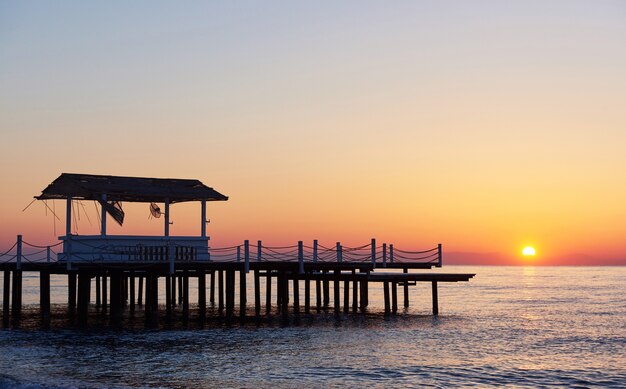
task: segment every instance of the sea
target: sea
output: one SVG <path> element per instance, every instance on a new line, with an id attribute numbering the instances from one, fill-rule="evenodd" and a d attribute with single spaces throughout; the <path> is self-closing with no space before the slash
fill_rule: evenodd
<path id="1" fill-rule="evenodd" d="M 124 327 L 110 327 L 93 306 L 87 330 L 76 327 L 66 316 L 66 277 L 52 277 L 53 320 L 50 329 L 41 329 L 36 311 L 39 290 L 37 273 L 23 273 L 25 317 L 20 328 L 0 329 L 0 388 L 124 388 L 147 387 L 182 388 L 280 388 L 495 387 L 626 387 L 626 267 L 550 267 L 446 266 L 439 271 L 477 274 L 469 283 L 439 283 L 439 316 L 431 316 L 431 285 L 423 282 L 410 287 L 410 308 L 402 308 L 402 288 L 399 288 L 400 309 L 396 316 L 385 317 L 382 287 L 370 284 L 370 302 L 367 313 L 334 315 L 332 311 L 301 315 L 284 323 L 275 312 L 262 320 L 227 326 L 218 318 L 201 325 L 193 319 L 195 307 L 192 303 L 192 320 L 185 324 L 163 323 L 156 329 L 145 329 L 139 308 L 134 315 L 126 314 Z M 197 285 L 191 281 L 191 301 L 197 294 Z"/>

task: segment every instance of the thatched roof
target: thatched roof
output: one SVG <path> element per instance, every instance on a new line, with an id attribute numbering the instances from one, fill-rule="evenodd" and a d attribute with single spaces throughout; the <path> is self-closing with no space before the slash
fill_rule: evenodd
<path id="1" fill-rule="evenodd" d="M 171 203 L 177 202 L 206 200 L 211 201 L 225 201 L 229 198 L 223 195 L 199 181 L 194 179 L 173 179 L 129 177 L 81 174 L 63 173 L 43 190 L 41 196 L 35 196 L 37 200 L 58 199 L 64 199 L 68 198 L 101 201 L 103 193 L 107 195 L 107 201 L 146 202 L 164 202 L 168 197 Z"/>

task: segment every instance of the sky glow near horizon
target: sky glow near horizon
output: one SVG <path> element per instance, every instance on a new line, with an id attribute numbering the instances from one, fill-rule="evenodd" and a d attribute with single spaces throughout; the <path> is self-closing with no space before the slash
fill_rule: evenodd
<path id="1" fill-rule="evenodd" d="M 32 242 L 54 242 L 53 219 L 38 202 L 22 213 L 24 207 L 62 172 L 164 177 L 197 178 L 231 198 L 227 203 L 209 203 L 209 233 L 215 246 L 260 239 L 279 244 L 312 239 L 356 245 L 373 238 L 407 248 L 428 248 L 440 243 L 461 262 L 528 263 L 519 255 L 525 245 L 537 248 L 536 264 L 626 263 L 626 3 L 618 1 L 482 1 L 340 2 L 202 2 L 181 4 L 140 1 L 111 3 L 64 2 L 0 2 L 0 232 L 0 251 L 11 246 L 19 232 Z M 126 204 L 127 222 L 121 230 L 109 223 L 112 233 L 161 233 L 162 222 L 148 219 L 148 205 Z M 172 206 L 173 234 L 196 234 L 199 230 L 199 204 Z M 97 233 L 95 205 L 86 202 L 92 225 L 81 217 L 79 234 Z M 64 203 L 56 202 L 57 213 L 63 218 Z M 58 236 L 63 230 L 63 221 L 55 222 Z"/>

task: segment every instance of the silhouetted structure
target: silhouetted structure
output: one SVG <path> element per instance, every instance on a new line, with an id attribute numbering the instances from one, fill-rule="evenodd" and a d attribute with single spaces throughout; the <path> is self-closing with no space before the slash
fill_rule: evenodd
<path id="1" fill-rule="evenodd" d="M 252 271 L 254 275 L 254 318 L 261 318 L 261 278 L 265 279 L 266 296 L 265 300 L 266 314 L 271 312 L 274 283 L 277 309 L 286 320 L 289 313 L 289 299 L 293 299 L 292 314 L 301 315 L 300 281 L 304 282 L 304 314 L 311 312 L 311 282 L 315 283 L 315 310 L 329 309 L 331 283 L 333 283 L 334 314 L 340 315 L 343 288 L 343 312 L 365 312 L 368 305 L 369 282 L 383 283 L 386 315 L 398 310 L 397 287 L 403 286 L 405 308 L 409 305 L 408 287 L 418 282 L 430 282 L 432 286 L 433 315 L 438 315 L 437 283 L 467 281 L 475 274 L 410 273 L 409 269 L 428 269 L 442 266 L 442 245 L 423 251 L 404 251 L 387 244 L 377 245 L 375 238 L 369 244 L 357 247 L 344 247 L 338 242 L 332 247 L 321 246 L 315 239 L 310 246 L 300 241 L 296 245 L 277 247 L 265 246 L 258 240 L 253 248 L 248 239 L 240 245 L 220 248 L 209 248 L 206 232 L 206 201 L 224 201 L 229 198 L 196 180 L 142 178 L 73 174 L 64 173 L 43 191 L 38 200 L 61 199 L 66 200 L 66 233 L 57 245 L 44 247 L 26 243 L 20 234 L 13 248 L 0 255 L 0 269 L 4 271 L 3 322 L 7 327 L 11 318 L 19 325 L 22 303 L 22 271 L 35 271 L 40 273 L 40 308 L 43 325 L 50 324 L 50 274 L 68 274 L 68 312 L 77 316 L 79 324 L 86 325 L 91 304 L 92 283 L 95 283 L 95 307 L 104 311 L 109 310 L 112 322 L 119 322 L 125 309 L 134 311 L 137 305 L 144 305 L 146 322 L 150 326 L 157 326 L 160 317 L 158 299 L 160 277 L 165 279 L 165 315 L 170 318 L 177 304 L 181 307 L 183 320 L 189 319 L 189 277 L 198 279 L 198 316 L 200 321 L 205 320 L 207 304 L 207 275 L 209 275 L 209 304 L 214 305 L 217 288 L 217 309 L 227 323 L 232 323 L 235 315 L 235 292 L 239 291 L 239 316 L 242 323 L 247 317 L 246 274 Z M 124 219 L 123 202 L 150 202 L 149 212 L 155 217 L 164 216 L 164 235 L 158 236 L 107 235 L 107 214 L 122 225 Z M 184 201 L 201 201 L 201 234 L 196 237 L 169 236 L 170 204 Z M 100 235 L 72 235 L 72 204 L 74 200 L 95 200 L 101 205 Z M 42 250 L 29 256 L 22 252 L 23 245 Z M 403 273 L 383 273 L 373 271 L 380 268 L 402 269 Z M 55 261 L 52 260 L 52 248 L 63 245 Z M 45 251 L 45 258 L 32 257 Z M 165 204 L 163 214 L 157 202 Z"/>

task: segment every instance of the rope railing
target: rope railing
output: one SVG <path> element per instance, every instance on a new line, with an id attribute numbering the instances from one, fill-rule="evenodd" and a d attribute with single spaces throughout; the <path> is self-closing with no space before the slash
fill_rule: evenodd
<path id="1" fill-rule="evenodd" d="M 338 242 L 334 245 L 326 246 L 314 240 L 312 245 L 301 242 L 294 245 L 282 245 L 268 246 L 259 241 L 253 243 L 246 241 L 242 244 L 220 247 L 208 247 L 173 239 L 164 241 L 161 237 L 153 242 L 149 239 L 141 238 L 144 242 L 135 244 L 117 244 L 111 241 L 101 244 L 97 244 L 98 236 L 91 239 L 70 239 L 50 245 L 41 245 L 23 241 L 19 235 L 18 240 L 7 250 L 0 253 L 0 263 L 19 262 L 33 263 L 45 261 L 52 262 L 51 256 L 64 260 L 94 262 L 106 260 L 171 262 L 186 261 L 244 262 L 248 263 L 262 261 L 295 262 L 338 262 L 371 263 L 376 266 L 398 263 L 420 263 L 441 266 L 442 262 L 441 245 L 427 250 L 407 250 L 398 248 L 391 244 L 377 244 L 374 238 L 370 243 L 356 246 L 343 246 Z M 27 252 L 22 251 L 24 247 L 39 249 Z M 53 250 L 66 243 L 60 251 Z"/>

